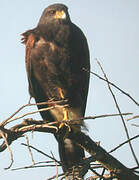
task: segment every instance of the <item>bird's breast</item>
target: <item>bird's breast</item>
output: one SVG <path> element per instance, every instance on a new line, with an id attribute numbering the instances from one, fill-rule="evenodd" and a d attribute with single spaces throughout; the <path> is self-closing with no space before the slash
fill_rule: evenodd
<path id="1" fill-rule="evenodd" d="M 51 52 L 55 51 L 55 44 L 54 43 L 50 41 L 46 41 L 43 37 L 39 37 L 41 38 L 36 42 L 35 46 L 35 50 L 38 50 L 36 49 L 41 50 L 42 48 L 46 48 L 48 52 L 49 51 L 53 51 Z"/>

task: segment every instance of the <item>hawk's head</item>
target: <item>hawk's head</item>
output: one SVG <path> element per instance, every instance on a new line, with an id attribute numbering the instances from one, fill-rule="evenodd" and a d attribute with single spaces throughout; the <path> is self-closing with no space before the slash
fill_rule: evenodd
<path id="1" fill-rule="evenodd" d="M 48 6 L 44 11 L 40 19 L 39 24 L 40 25 L 44 24 L 42 25 L 44 25 L 48 23 L 59 22 L 57 21 L 62 22 L 69 22 L 70 20 L 69 14 L 68 13 L 68 9 L 65 5 L 61 4 L 55 4 Z"/>

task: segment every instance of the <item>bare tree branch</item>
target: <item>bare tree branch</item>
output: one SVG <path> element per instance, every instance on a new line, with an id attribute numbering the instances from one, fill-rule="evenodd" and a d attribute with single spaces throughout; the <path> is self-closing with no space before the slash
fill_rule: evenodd
<path id="1" fill-rule="evenodd" d="M 135 115 L 137 116 L 134 116 L 130 118 L 126 119 L 127 121 L 132 120 L 138 118 L 139 118 L 139 115 Z"/>
<path id="2" fill-rule="evenodd" d="M 128 97 L 138 106 L 139 106 L 139 103 L 128 93 L 123 90 L 113 83 L 109 81 L 108 81 L 102 77 L 100 76 L 96 73 L 88 70 L 84 68 L 83 69 L 83 70 L 94 75 L 100 79 L 106 82 L 107 82 L 114 87 L 124 94 Z M 97 59 L 96 58 L 96 60 L 97 60 Z"/>
<path id="3" fill-rule="evenodd" d="M 138 180 L 139 176 L 138 176 L 131 171 L 131 170 L 127 168 L 119 161 L 108 153 L 101 147 L 96 144 L 90 137 L 86 135 L 82 132 L 78 132 L 74 134 L 71 134 L 70 138 L 76 143 L 80 145 L 83 148 L 89 153 L 93 156 L 92 157 L 113 174 L 119 178 L 121 180 L 132 180 L 130 179 Z"/>
<path id="4" fill-rule="evenodd" d="M 56 162 L 60 165 L 62 165 L 60 161 L 58 161 L 53 157 L 49 155 L 34 147 L 30 145 L 29 146 L 29 147 L 41 154 L 47 157 Z M 21 143 L 22 145 L 27 146 L 27 144 Z"/>
<path id="5" fill-rule="evenodd" d="M 45 180 L 52 180 L 56 178 L 56 175 L 53 176 Z M 62 173 L 57 176 L 59 177 L 64 176 L 64 173 Z"/>
<path id="6" fill-rule="evenodd" d="M 134 178 L 132 177 L 136 178 L 134 180 L 138 179 L 138 176 L 137 176 L 130 172 L 130 170 L 120 163 L 120 162 L 110 155 L 102 148 L 94 142 L 87 136 L 81 132 L 77 132 L 79 133 L 74 133 L 76 134 L 70 137 L 73 141 L 74 141 L 80 145 L 88 152 L 92 155 L 94 160 L 99 161 L 102 166 L 103 166 L 111 172 L 112 172 L 118 176 L 119 177 L 130 177 L 130 180 Z M 21 126 L 20 124 L 20 127 L 17 131 L 17 127 L 19 127 L 19 125 L 18 125 L 12 129 L 16 131 L 11 131 L 9 132 L 9 130 L 3 128 L 3 131 L 10 133 L 10 135 L 14 136 L 14 139 L 17 139 L 19 135 L 21 137 L 23 133 L 31 130 L 45 132 L 58 133 L 56 128 L 52 128 L 52 129 L 47 125 L 49 124 L 42 124 L 41 125 L 42 121 L 38 121 L 38 122 L 31 119 L 30 121 L 24 121 L 24 122 Z M 29 146 L 29 147 L 46 156 L 54 160 L 56 159 L 54 159 L 43 152 L 31 146 Z M 23 124 L 29 126 L 23 128 Z M 32 123 L 37 123 L 32 126 L 31 122 Z M 55 162 L 60 163 L 60 165 L 62 164 L 58 161 Z M 24 144 L 22 144 L 26 146 L 28 145 Z M 21 133 L 20 131 L 21 129 Z M 16 138 L 15 136 L 16 134 Z M 1 128 L 2 130 L 2 127 Z"/>
<path id="7" fill-rule="evenodd" d="M 61 105 L 59 104 L 65 103 L 68 101 L 66 100 L 54 101 L 50 100 L 50 101 L 38 103 L 29 104 L 31 103 L 29 103 L 22 106 L 15 112 L 9 117 L 7 118 L 3 121 L 2 122 L 1 124 L 0 122 L 0 126 L 4 126 L 8 123 L 11 118 L 12 118 L 23 109 L 26 107 L 34 106 L 39 105 L 55 104 Z"/>
<path id="8" fill-rule="evenodd" d="M 30 131 L 34 131 L 50 133 L 54 134 L 59 133 L 58 128 L 60 123 L 64 122 L 69 123 L 69 126 L 73 124 L 76 125 L 76 121 L 79 120 L 86 120 L 90 119 L 103 118 L 112 116 L 121 116 L 132 115 L 132 113 L 122 113 L 119 110 L 119 114 L 105 114 L 96 116 L 92 116 L 84 117 L 79 119 L 71 120 L 64 120 L 57 122 L 53 122 L 47 123 L 41 120 L 34 120 L 31 118 L 26 119 L 21 123 L 14 126 L 8 129 L 3 126 L 7 125 L 10 122 L 17 120 L 31 114 L 49 110 L 49 107 L 47 108 L 43 108 L 36 111 L 26 113 L 21 115 L 14 118 L 14 116 L 26 107 L 30 106 L 39 105 L 44 105 L 49 103 L 53 103 L 55 101 L 51 101 L 49 102 L 45 102 L 34 104 L 30 104 L 30 103 L 22 106 L 14 113 L 8 118 L 3 121 L 0 125 L 0 132 L 1 130 L 0 138 L 3 138 L 4 140 L 3 144 L 0 147 L 0 152 L 10 147 L 8 146 L 15 140 L 21 137 L 23 137 L 23 134 Z M 91 140 L 88 136 L 81 132 L 77 132 L 70 137 L 74 142 L 78 144 L 84 149 L 92 155 L 92 157 L 83 161 L 83 166 L 82 171 L 87 171 L 90 166 L 90 162 L 98 161 L 101 165 L 94 167 L 93 165 L 93 172 L 101 179 L 110 179 L 105 177 L 104 173 L 106 168 L 111 174 L 112 172 L 112 178 L 114 176 L 119 178 L 121 180 L 130 180 L 134 178 L 134 180 L 138 179 L 138 176 L 133 173 L 133 170 L 127 168 L 116 159 L 108 153 L 101 147 L 96 143 Z M 28 166 L 21 168 L 17 168 L 13 170 L 30 168 L 43 167 L 53 167 L 55 166 L 57 170 L 55 178 L 57 178 L 65 174 L 59 175 L 58 174 L 58 166 L 62 166 L 62 162 L 57 161 L 55 158 L 48 155 L 34 147 L 29 145 L 29 143 L 27 140 L 27 144 L 23 144 L 21 145 L 27 146 L 30 152 L 31 152 L 31 148 L 44 155 L 52 159 L 55 163 L 56 164 L 48 165 L 38 165 L 34 161 L 34 165 Z M 126 143 L 130 143 L 130 141 L 138 137 L 139 137 L 139 135 L 136 136 L 125 141 L 118 146 L 112 150 L 110 152 L 114 151 Z M 63 104 L 68 101 L 64 100 L 66 101 L 64 103 L 60 101 L 58 102 L 59 104 L 55 106 L 50 107 L 51 108 L 67 106 Z M 94 169 L 100 167 L 104 167 L 103 170 L 102 174 L 98 174 Z M 109 82 L 105 74 L 105 80 L 108 84 L 108 88 L 109 86 Z M 12 155 L 10 155 L 10 158 L 13 159 Z M 111 92 L 114 97 L 115 97 L 113 93 L 114 92 Z M 116 99 L 115 98 L 115 103 L 117 103 Z M 74 169 L 73 171 L 73 177 L 74 175 Z M 33 160 L 33 156 L 31 155 L 31 156 Z M 13 163 L 11 163 L 10 168 L 12 164 Z M 115 105 L 118 106 L 118 104 Z"/>
<path id="9" fill-rule="evenodd" d="M 124 142 L 120 144 L 116 147 L 110 151 L 108 152 L 111 153 L 113 152 L 122 146 L 127 143 L 130 143 L 128 142 L 139 137 L 139 135 L 137 135 Z"/>
<path id="10" fill-rule="evenodd" d="M 111 175 L 110 174 L 107 174 L 103 175 L 102 179 L 110 180 L 114 179 L 117 180 L 116 176 L 111 177 Z M 97 176 L 93 176 L 86 179 L 88 180 L 96 180 L 100 177 L 96 175 Z"/>
<path id="11" fill-rule="evenodd" d="M 0 130 L 6 134 L 7 141 L 8 145 L 9 145 L 15 140 L 23 136 L 24 133 L 31 131 L 37 131 L 42 132 L 55 133 L 57 131 L 57 127 L 55 126 L 50 126 L 46 123 L 45 123 L 42 121 L 38 121 L 30 119 L 25 119 L 22 123 L 12 127 L 13 128 L 8 129 L 4 128 L 5 127 L 0 126 Z M 4 141 L 2 145 L 0 147 L 0 152 L 4 151 L 7 147 L 5 141 Z"/>
<path id="12" fill-rule="evenodd" d="M 125 122 L 123 117 L 119 106 L 116 99 L 115 95 L 114 95 L 109 83 L 108 79 L 99 61 L 97 61 L 97 62 L 101 69 L 106 81 L 107 81 L 108 88 L 110 91 L 115 103 L 117 109 L 119 113 L 122 120 L 122 124 L 123 123 L 127 138 L 129 141 L 129 145 L 133 156 L 138 166 L 139 166 L 139 163 L 134 151 L 134 150 L 130 141 L 130 138 L 127 127 L 126 126 Z"/>
<path id="13" fill-rule="evenodd" d="M 26 119 L 21 123 L 14 126 L 8 129 L 7 129 L 2 126 L 0 126 L 0 130 L 2 130 L 7 136 L 7 141 L 9 145 L 15 140 L 23 136 L 24 133 L 31 131 L 35 131 L 51 133 L 56 133 L 58 131 L 58 127 L 60 123 L 69 123 L 70 125 L 75 124 L 76 126 L 76 121 L 79 120 L 83 120 L 92 119 L 108 117 L 113 116 L 118 116 L 121 114 L 103 114 L 105 115 L 91 116 L 90 116 L 73 120 L 66 120 L 58 121 L 47 123 L 41 120 L 40 121 L 36 120 L 34 120 L 31 118 Z M 5 150 L 7 146 L 6 147 L 5 141 L 0 147 L 0 152 L 1 152 Z M 122 115 L 130 115 L 133 113 L 124 113 Z M 23 115 L 21 116 L 26 116 L 24 115 Z M 2 138 L 1 135 L 0 138 Z"/>
<path id="14" fill-rule="evenodd" d="M 64 108 L 62 107 L 66 107 L 69 105 L 61 105 L 63 106 L 59 105 L 55 105 L 50 107 L 40 109 L 35 111 L 29 112 L 15 118 L 7 121 L 7 123 L 9 123 L 16 120 L 20 119 L 26 116 L 34 114 L 40 112 L 47 111 L 53 109 L 57 107 Z"/>
<path id="15" fill-rule="evenodd" d="M 132 126 L 139 127 L 139 125 L 135 124 L 131 124 Z"/>
<path id="16" fill-rule="evenodd" d="M 56 160 L 54 160 L 55 165 L 56 169 L 56 179 L 58 180 L 58 168 Z M 55 159 L 53 153 L 51 152 L 53 158 Z"/>
<path id="17" fill-rule="evenodd" d="M 29 140 L 27 135 L 24 135 L 26 139 L 28 150 L 31 157 L 32 163 L 34 166 L 35 164 L 35 163 L 32 152 L 29 146 Z"/>
<path id="18" fill-rule="evenodd" d="M 7 168 L 3 168 L 6 170 L 9 169 L 12 165 L 14 161 L 13 158 L 13 154 L 8 144 L 7 139 L 5 136 L 4 131 L 3 133 L 1 129 L 0 132 L 0 133 L 2 137 L 4 140 L 6 146 L 9 152 L 10 156 L 11 163 L 10 164 Z"/>

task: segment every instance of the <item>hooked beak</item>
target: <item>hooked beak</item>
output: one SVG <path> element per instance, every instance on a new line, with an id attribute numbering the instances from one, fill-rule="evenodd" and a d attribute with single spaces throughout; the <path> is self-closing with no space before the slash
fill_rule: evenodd
<path id="1" fill-rule="evenodd" d="M 66 15 L 64 11 L 63 10 L 61 11 L 56 11 L 56 13 L 55 18 L 58 19 L 66 19 Z"/>

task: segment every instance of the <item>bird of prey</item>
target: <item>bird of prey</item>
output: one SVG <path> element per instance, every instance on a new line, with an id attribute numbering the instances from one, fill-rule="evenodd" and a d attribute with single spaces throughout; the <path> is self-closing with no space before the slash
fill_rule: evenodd
<path id="1" fill-rule="evenodd" d="M 72 125 L 68 125 L 65 123 L 61 123 L 58 128 L 61 132 L 63 128 L 67 128 L 68 133 L 64 136 L 59 136 L 57 132 L 55 135 L 59 145 L 59 150 L 60 158 L 63 164 L 63 169 L 65 173 L 74 166 L 79 165 L 80 161 L 84 158 L 84 150 L 77 144 L 71 140 L 69 135 L 78 131 L 81 131 L 81 126 L 83 126 L 83 121 L 79 120 L 80 118 L 84 117 L 88 92 L 89 82 L 89 73 L 86 72 L 85 69 L 90 70 L 90 66 L 89 53 L 87 41 L 85 36 L 79 27 L 74 24 L 71 20 L 68 12 L 68 8 L 62 4 L 53 4 L 46 8 L 43 13 L 36 28 L 29 30 L 22 34 L 23 36 L 23 41 L 26 47 L 26 68 L 28 79 L 30 96 L 35 98 L 36 103 L 45 102 L 53 100 L 55 103 L 46 105 L 38 105 L 38 109 L 39 108 L 49 107 L 57 104 L 56 101 L 66 100 L 65 104 L 68 106 L 63 107 L 64 103 L 48 111 L 40 112 L 41 115 L 44 121 L 50 122 L 66 120 L 77 120 Z"/>

